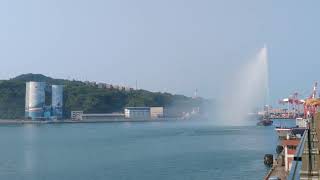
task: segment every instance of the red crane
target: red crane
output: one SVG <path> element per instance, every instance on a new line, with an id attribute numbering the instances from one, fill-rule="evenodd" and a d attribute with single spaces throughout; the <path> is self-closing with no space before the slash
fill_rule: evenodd
<path id="1" fill-rule="evenodd" d="M 296 117 L 299 113 L 301 105 L 303 105 L 305 101 L 300 99 L 299 98 L 299 94 L 300 93 L 296 92 L 294 93 L 287 98 L 279 100 L 279 104 L 285 105 L 286 103 L 288 106 L 288 117 L 290 117 L 290 110 L 292 106 L 293 114 L 293 118 L 297 118 Z"/>

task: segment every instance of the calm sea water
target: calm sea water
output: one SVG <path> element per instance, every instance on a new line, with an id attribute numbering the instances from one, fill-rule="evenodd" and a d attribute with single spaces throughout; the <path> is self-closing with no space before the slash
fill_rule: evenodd
<path id="1" fill-rule="evenodd" d="M 15 125 L 0 126 L 0 179 L 9 180 L 118 180 L 200 180 L 238 179 L 251 180 L 261 179 L 268 170 L 263 164 L 263 156 L 267 153 L 271 153 L 275 151 L 277 141 L 273 127 L 244 126 L 240 127 L 216 127 L 210 123 L 190 122 L 156 122 L 152 123 L 111 123 L 99 124 Z"/>

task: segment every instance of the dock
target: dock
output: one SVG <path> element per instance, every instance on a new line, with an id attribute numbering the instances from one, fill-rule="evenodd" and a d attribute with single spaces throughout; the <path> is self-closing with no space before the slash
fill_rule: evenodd
<path id="1" fill-rule="evenodd" d="M 288 175 L 285 170 L 285 166 L 283 164 L 283 160 L 284 162 L 283 156 L 284 154 L 283 153 L 276 158 L 272 167 L 264 179 L 267 180 L 271 177 L 273 176 L 278 177 L 282 180 L 283 180 L 287 179 Z"/>
<path id="2" fill-rule="evenodd" d="M 296 154 L 295 155 L 291 170 L 289 175 L 288 180 L 299 180 L 297 179 L 305 180 L 309 180 L 320 179 L 320 150 L 319 152 L 320 144 L 319 140 L 320 136 L 320 114 L 318 111 L 313 118 L 310 119 L 310 128 L 305 133 L 300 143 Z"/>
<path id="3" fill-rule="evenodd" d="M 313 116 L 307 119 L 309 124 L 303 134 L 299 139 L 298 145 L 294 147 L 294 151 L 292 149 L 291 154 L 293 151 L 295 155 L 288 155 L 289 150 L 287 149 L 280 155 L 274 160 L 274 163 L 271 169 L 265 177 L 264 179 L 267 180 L 272 176 L 280 178 L 282 180 L 319 180 L 320 178 L 320 140 L 319 142 L 320 136 L 320 112 L 318 112 Z M 290 163 L 284 166 L 284 160 L 283 162 L 284 153 L 288 153 L 285 155 L 292 159 L 286 160 Z M 293 142 L 291 139 L 291 143 Z"/>

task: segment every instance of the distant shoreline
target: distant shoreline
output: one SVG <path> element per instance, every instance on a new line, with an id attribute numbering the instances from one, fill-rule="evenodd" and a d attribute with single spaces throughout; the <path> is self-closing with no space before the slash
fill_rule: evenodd
<path id="1" fill-rule="evenodd" d="M 155 122 L 172 121 L 185 120 L 181 118 L 160 118 L 162 119 L 157 119 L 141 120 L 125 119 L 99 120 L 82 120 L 80 121 L 67 119 L 65 120 L 44 121 L 37 121 L 31 120 L 17 119 L 13 120 L 5 119 L 0 119 L 0 125 L 13 124 L 68 124 L 91 123 L 111 123 L 130 122 Z"/>

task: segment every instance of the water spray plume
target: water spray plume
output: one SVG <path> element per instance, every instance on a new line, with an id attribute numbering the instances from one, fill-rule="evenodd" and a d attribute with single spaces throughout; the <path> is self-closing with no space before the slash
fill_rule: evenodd
<path id="1" fill-rule="evenodd" d="M 236 72 L 232 82 L 229 83 L 231 86 L 226 88 L 227 91 L 219 101 L 220 102 L 218 114 L 219 119 L 218 123 L 221 125 L 245 125 L 251 122 L 247 120 L 248 113 L 253 112 L 254 109 L 260 108 L 269 103 L 268 101 L 269 97 L 268 69 L 268 64 L 267 47 L 265 44 L 264 47 L 260 49 L 255 58 L 244 66 L 242 67 Z"/>

